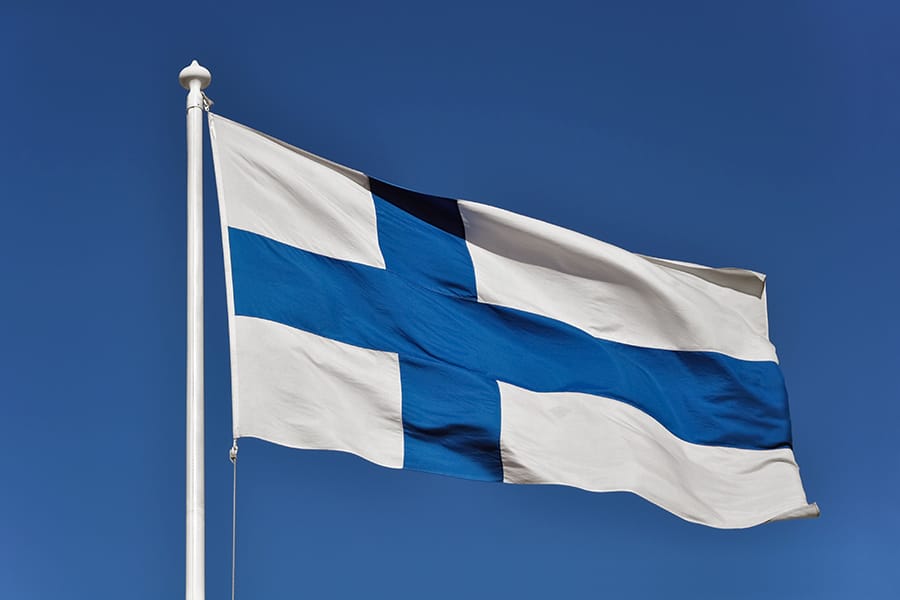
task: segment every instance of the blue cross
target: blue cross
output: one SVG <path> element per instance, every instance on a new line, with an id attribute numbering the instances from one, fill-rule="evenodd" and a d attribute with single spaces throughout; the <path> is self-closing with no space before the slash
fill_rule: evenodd
<path id="1" fill-rule="evenodd" d="M 583 392 L 621 400 L 649 414 L 677 436 L 692 443 L 756 449 L 790 446 L 790 429 L 786 394 L 780 370 L 775 363 L 744 361 L 716 353 L 649 349 L 598 339 L 566 323 L 514 309 L 478 302 L 474 269 L 465 242 L 465 233 L 456 201 L 414 193 L 371 178 L 384 269 L 322 256 L 237 229 L 229 229 L 236 314 L 268 319 L 359 347 L 398 353 L 400 362 L 404 440 L 404 467 L 480 480 L 502 480 L 500 449 L 501 406 L 497 382 L 501 381 L 538 392 Z"/>

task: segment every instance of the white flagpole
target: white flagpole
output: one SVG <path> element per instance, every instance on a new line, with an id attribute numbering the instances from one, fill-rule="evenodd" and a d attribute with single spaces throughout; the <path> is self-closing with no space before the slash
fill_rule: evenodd
<path id="1" fill-rule="evenodd" d="M 179 81 L 184 88 L 189 90 L 187 97 L 187 355 L 186 388 L 186 553 L 185 594 L 186 600 L 205 600 L 205 504 L 204 481 L 204 432 L 203 275 L 202 172 L 203 90 L 209 85 L 211 78 L 210 72 L 195 60 L 180 72 Z"/>

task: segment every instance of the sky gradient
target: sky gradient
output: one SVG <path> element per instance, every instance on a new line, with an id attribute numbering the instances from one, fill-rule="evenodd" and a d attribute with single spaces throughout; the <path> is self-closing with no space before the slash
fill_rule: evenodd
<path id="1" fill-rule="evenodd" d="M 900 204 L 900 6 L 893 2 L 558 2 L 196 3 L 7 4 L 0 8 L 0 65 L 5 75 L 0 191 L 6 226 L 0 240 L 0 419 L 6 433 L 0 457 L 0 598 L 178 598 L 184 587 L 185 95 L 176 77 L 194 57 L 211 70 L 215 112 L 381 179 L 424 192 L 488 203 L 580 231 L 642 254 L 767 272 L 770 326 L 789 391 L 795 450 L 809 499 L 822 507 L 822 518 L 726 532 L 687 523 L 631 494 L 594 494 L 564 487 L 488 484 L 378 467 L 348 454 L 286 449 L 256 440 L 242 440 L 239 467 L 237 589 L 238 598 L 510 598 L 555 597 L 716 598 L 900 598 L 897 431 L 900 426 L 898 275 Z M 205 133 L 207 500 L 207 596 L 225 598 L 230 586 L 231 428 L 224 280 L 211 155 Z"/>

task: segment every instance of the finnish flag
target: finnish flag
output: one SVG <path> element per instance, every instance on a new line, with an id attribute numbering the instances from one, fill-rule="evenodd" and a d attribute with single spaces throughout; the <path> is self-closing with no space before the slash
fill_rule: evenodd
<path id="1" fill-rule="evenodd" d="M 807 501 L 792 450 L 787 395 L 774 348 L 768 339 L 765 276 L 751 271 L 713 268 L 638 255 L 568 230 L 483 204 L 426 195 L 403 189 L 318 157 L 212 113 L 209 117 L 221 219 L 227 286 L 235 437 L 254 437 L 290 447 L 347 451 L 383 466 L 418 470 L 477 480 L 568 485 L 592 491 L 630 491 L 687 520 L 721 528 L 747 527 L 772 520 L 817 515 L 818 509 Z"/>

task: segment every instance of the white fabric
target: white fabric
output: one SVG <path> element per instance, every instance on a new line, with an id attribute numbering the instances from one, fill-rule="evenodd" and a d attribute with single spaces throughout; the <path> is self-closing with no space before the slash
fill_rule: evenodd
<path id="1" fill-rule="evenodd" d="M 378 243 L 376 217 L 367 177 L 361 173 L 335 164 L 273 139 L 223 117 L 210 114 L 210 132 L 215 161 L 221 208 L 229 226 L 262 235 L 280 242 L 322 255 L 377 267 L 384 268 L 384 261 Z"/>
<path id="2" fill-rule="evenodd" d="M 237 375 L 233 392 L 234 437 L 253 436 L 290 447 L 348 451 L 382 466 L 400 468 L 403 464 L 403 439 L 401 389 L 398 356 L 394 354 L 356 347 L 266 320 L 242 316 L 236 316 L 232 345 L 236 350 L 231 366 Z"/>
<path id="3" fill-rule="evenodd" d="M 690 521 L 722 528 L 742 528 L 785 517 L 794 518 L 819 514 L 815 505 L 808 505 L 791 449 L 752 450 L 696 445 L 677 438 L 646 413 L 619 401 L 582 393 L 538 393 L 500 382 L 502 424 L 501 429 L 501 454 L 505 482 L 564 484 L 592 491 L 630 491 Z"/>
<path id="4" fill-rule="evenodd" d="M 459 206 L 465 226 L 467 244 L 475 269 L 478 300 L 547 316 L 570 324 L 600 338 L 638 346 L 671 350 L 713 351 L 746 360 L 777 361 L 775 350 L 769 340 L 763 275 L 736 269 L 718 269 L 643 257 L 576 232 L 490 206 L 461 200 Z"/>

